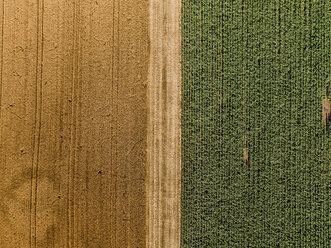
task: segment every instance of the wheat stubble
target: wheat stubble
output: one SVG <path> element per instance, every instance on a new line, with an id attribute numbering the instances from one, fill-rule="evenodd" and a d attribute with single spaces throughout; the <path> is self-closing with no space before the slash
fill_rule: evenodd
<path id="1" fill-rule="evenodd" d="M 17 0 L 1 2 L 1 62 L 1 82 L 0 181 L 0 247 L 146 247 L 146 198 L 147 98 L 148 65 L 149 59 L 148 1 L 121 0 L 111 1 L 104 0 L 94 1 Z"/>

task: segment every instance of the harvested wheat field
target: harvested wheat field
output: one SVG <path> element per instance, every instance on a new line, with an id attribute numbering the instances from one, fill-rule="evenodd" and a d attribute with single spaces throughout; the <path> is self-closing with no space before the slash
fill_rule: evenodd
<path id="1" fill-rule="evenodd" d="M 330 190 L 331 149 L 330 18 L 331 2 L 326 0 L 272 0 L 266 1 L 220 0 L 0 0 L 0 248 L 248 248 L 331 247 Z"/>
<path id="2" fill-rule="evenodd" d="M 152 67 L 150 74 L 151 47 L 156 54 L 167 32 L 158 34 L 158 42 L 150 43 L 150 2 L 146 0 L 83 1 L 29 0 L 3 1 L 1 3 L 1 75 L 0 218 L 0 248 L 51 247 L 146 247 L 150 233 L 151 240 L 158 236 L 154 247 L 166 247 L 170 237 L 179 232 L 179 228 L 171 227 L 172 232 L 156 233 L 148 228 L 147 223 L 155 224 L 160 232 L 159 215 L 167 214 L 169 210 L 158 213 L 156 207 L 161 208 L 160 203 L 167 204 L 160 193 L 157 200 L 149 200 L 147 192 L 152 196 L 159 191 L 149 177 L 148 159 L 155 160 L 160 153 L 167 153 L 163 148 L 149 149 L 147 143 L 165 143 L 157 140 L 170 132 L 174 133 L 180 127 L 164 131 L 156 120 L 147 117 L 147 112 L 159 110 L 160 101 L 156 96 L 162 96 L 163 109 L 168 96 L 157 92 L 152 93 L 151 76 L 155 82 L 163 82 L 162 91 L 170 87 L 165 84 L 170 80 L 179 83 L 175 75 L 164 75 L 164 68 L 175 65 L 179 68 L 179 61 L 159 62 L 164 54 L 157 54 L 152 58 L 157 65 Z M 168 178 L 176 178 L 176 175 L 161 175 L 168 171 L 155 166 L 152 172 L 159 175 L 158 185 Z M 162 12 L 167 8 L 154 6 L 154 19 L 167 16 Z M 162 20 L 153 27 L 162 29 L 167 20 Z M 176 205 L 172 210 L 179 213 L 179 205 L 171 202 L 168 206 Z M 172 143 L 172 150 L 180 148 L 175 139 Z M 154 203 L 153 210 L 146 207 L 148 202 Z M 180 46 L 176 47 L 178 55 L 171 59 L 179 58 Z M 148 95 L 155 98 L 151 105 Z M 169 218 L 176 218 L 177 214 L 169 214 Z M 163 166 L 167 161 L 163 160 L 158 166 Z M 163 191 L 169 196 L 171 189 Z M 179 117 L 171 122 L 179 123 Z"/>

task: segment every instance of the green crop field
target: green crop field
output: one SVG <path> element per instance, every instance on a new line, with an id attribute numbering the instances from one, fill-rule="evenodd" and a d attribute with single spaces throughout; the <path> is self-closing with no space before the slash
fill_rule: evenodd
<path id="1" fill-rule="evenodd" d="M 182 232 L 181 243 L 183 248 L 244 247 L 331 247 L 331 218 L 330 205 L 331 173 L 330 158 L 331 151 L 330 126 L 323 124 L 323 103 L 327 86 L 331 96 L 330 69 L 330 19 L 331 1 L 325 0 L 262 1 L 242 0 L 182 0 L 182 7 Z M 248 159 L 244 159 L 244 150 Z"/>

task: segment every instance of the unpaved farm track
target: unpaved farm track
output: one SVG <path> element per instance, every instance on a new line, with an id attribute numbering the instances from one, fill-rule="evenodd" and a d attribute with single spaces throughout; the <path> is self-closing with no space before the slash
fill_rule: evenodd
<path id="1" fill-rule="evenodd" d="M 146 247 L 147 225 L 146 187 L 147 169 L 147 100 L 150 47 L 149 32 L 149 0 L 86 0 L 63 1 L 53 0 L 22 0 L 8 1 L 2 0 L 0 4 L 1 67 L 0 196 L 0 248 L 51 247 Z"/>
<path id="2" fill-rule="evenodd" d="M 147 200 L 147 243 L 148 247 L 163 248 L 176 248 L 180 246 L 180 205 L 181 171 L 180 152 L 181 148 L 180 141 L 180 116 L 181 68 L 180 64 L 181 50 L 181 34 L 180 30 L 181 0 L 167 0 L 163 1 L 155 0 L 150 0 L 150 38 L 151 42 L 150 71 L 149 76 L 150 85 L 148 93 L 148 102 L 149 106 L 148 119 L 148 159 Z"/>

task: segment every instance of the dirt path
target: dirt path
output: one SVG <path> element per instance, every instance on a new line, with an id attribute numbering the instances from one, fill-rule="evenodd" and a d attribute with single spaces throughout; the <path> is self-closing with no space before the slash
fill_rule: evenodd
<path id="1" fill-rule="evenodd" d="M 180 19 L 181 1 L 179 0 L 160 1 L 156 0 L 150 0 L 150 22 L 151 48 L 150 79 L 149 98 L 148 159 L 149 168 L 147 190 L 148 222 L 147 243 L 149 247 L 154 247 L 158 248 L 169 247 L 173 248 L 180 247 L 180 192 L 181 184 L 180 141 L 180 91 L 181 79 L 180 62 L 181 46 Z"/>
<path id="2" fill-rule="evenodd" d="M 2 0 L 0 4 L 1 26 L 1 71 L 0 192 L 0 247 L 146 247 L 146 193 L 147 99 L 148 62 L 149 58 L 148 0 L 122 0 L 110 1 L 106 0 L 88 1 L 24 0 L 6 1 Z"/>

